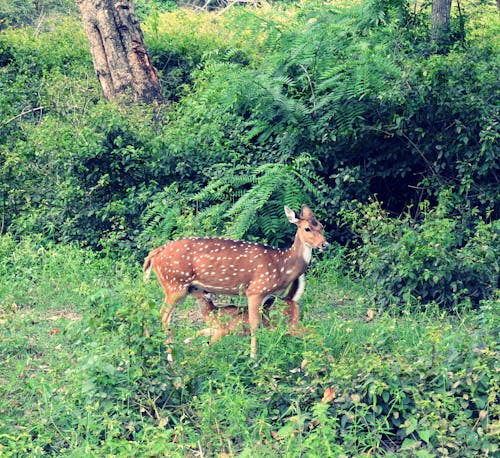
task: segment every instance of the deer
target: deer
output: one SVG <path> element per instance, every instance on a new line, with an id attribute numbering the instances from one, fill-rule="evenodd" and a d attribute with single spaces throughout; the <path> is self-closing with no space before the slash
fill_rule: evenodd
<path id="1" fill-rule="evenodd" d="M 246 332 L 249 324 L 248 313 L 241 307 L 232 305 L 222 306 L 216 306 L 211 299 L 211 294 L 206 294 L 200 301 L 202 306 L 201 313 L 207 327 L 200 330 L 196 333 L 197 337 L 201 336 L 210 337 L 210 346 L 224 336 L 236 330 Z M 261 307 L 261 324 L 265 327 L 271 327 L 270 314 L 270 310 L 275 298 L 271 296 Z M 183 342 L 188 343 L 193 339 L 188 338 Z"/>
<path id="2" fill-rule="evenodd" d="M 177 304 L 189 294 L 202 303 L 204 317 L 208 317 L 213 309 L 213 303 L 207 297 L 207 293 L 238 296 L 242 294 L 246 295 L 248 311 L 248 322 L 250 329 L 250 358 L 255 360 L 257 353 L 257 342 L 256 333 L 261 320 L 261 307 L 274 296 L 286 294 L 284 299 L 287 305 L 285 312 L 288 317 L 289 328 L 296 329 L 299 321 L 299 309 L 297 303 L 305 290 L 305 273 L 312 257 L 312 250 L 326 251 L 330 246 L 324 235 L 324 229 L 308 205 L 302 205 L 300 216 L 287 206 L 283 208 L 289 222 L 297 226 L 294 242 L 289 249 L 282 250 L 258 243 L 216 237 L 212 238 L 198 237 L 183 238 L 171 241 L 151 251 L 143 263 L 144 280 L 147 281 L 153 268 L 166 295 L 160 312 L 163 326 L 166 334 L 172 336 L 170 325 L 173 313 Z M 217 335 L 215 340 L 230 332 L 233 326 L 229 324 Z M 245 321 L 245 317 L 232 313 L 234 320 Z M 168 348 L 168 360 L 173 361 L 171 353 Z"/>

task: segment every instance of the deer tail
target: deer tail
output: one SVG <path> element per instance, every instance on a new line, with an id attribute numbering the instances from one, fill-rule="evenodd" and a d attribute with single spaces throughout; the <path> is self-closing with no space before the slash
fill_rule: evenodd
<path id="1" fill-rule="evenodd" d="M 153 261 L 154 259 L 157 255 L 163 248 L 164 247 L 161 247 L 154 250 L 152 250 L 146 258 L 143 265 L 144 278 L 144 282 L 147 282 L 149 279 L 151 274 L 151 270 L 153 266 Z"/>

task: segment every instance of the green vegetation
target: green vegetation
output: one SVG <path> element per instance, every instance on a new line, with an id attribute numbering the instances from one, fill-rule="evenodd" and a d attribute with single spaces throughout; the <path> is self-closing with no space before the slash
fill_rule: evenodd
<path id="1" fill-rule="evenodd" d="M 184 345 L 183 340 L 194 335 L 201 323 L 192 319 L 194 305 L 190 300 L 183 304 L 175 324 L 177 365 L 167 366 L 158 309 L 161 296 L 157 284 L 143 284 L 138 267 L 101 258 L 74 246 L 42 245 L 34 239 L 20 243 L 5 235 L 1 240 L 2 305 L 0 318 L 1 394 L 0 450 L 4 456 L 70 455 L 77 456 L 216 456 L 220 454 L 250 456 L 326 456 L 378 455 L 393 456 L 487 456 L 497 450 L 498 421 L 497 334 L 500 317 L 498 303 L 485 302 L 477 312 L 451 316 L 434 309 L 421 313 L 392 314 L 377 311 L 372 318 L 364 292 L 342 276 L 342 251 L 337 249 L 328 259 L 314 264 L 303 306 L 304 337 L 288 337 L 283 326 L 272 332 L 264 328 L 259 335 L 259 360 L 249 361 L 247 338 L 231 334 L 211 348 L 199 337 Z"/>
<path id="2" fill-rule="evenodd" d="M 429 7 L 394 0 L 335 3 L 315 2 L 277 2 L 257 8 L 230 8 L 221 13 L 178 9 L 172 1 L 137 2 L 145 36 L 168 102 L 162 105 L 120 107 L 103 101 L 73 1 L 0 2 L 0 456 L 297 456 L 480 457 L 498 454 L 499 412 L 498 350 L 500 245 L 499 190 L 499 16 L 494 3 L 468 1 L 453 15 L 451 43 L 438 49 L 429 39 Z M 302 304 L 303 337 L 288 336 L 284 322 L 274 331 L 260 329 L 258 362 L 248 360 L 248 337 L 229 335 L 210 348 L 196 332 L 202 325 L 192 299 L 181 305 L 175 321 L 174 367 L 167 364 L 159 311 L 163 295 L 157 282 L 142 282 L 141 262 L 148 250 L 174 237 L 196 234 L 221 234 L 283 246 L 289 244 L 294 232 L 282 214 L 284 203 L 297 209 L 303 202 L 310 204 L 326 227 L 334 249 L 314 259 Z"/>

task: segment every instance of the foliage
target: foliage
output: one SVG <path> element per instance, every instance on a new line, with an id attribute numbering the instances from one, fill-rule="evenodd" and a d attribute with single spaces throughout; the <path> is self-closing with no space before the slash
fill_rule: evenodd
<path id="1" fill-rule="evenodd" d="M 138 224 L 133 220 L 139 218 L 152 188 L 156 189 L 162 180 L 157 173 L 160 159 L 151 143 L 151 131 L 146 130 L 141 136 L 134 119 L 143 118 L 143 111 L 125 115 L 117 109 L 97 105 L 90 108 L 84 122 L 78 126 L 78 135 L 74 134 L 76 126 L 72 124 L 59 125 L 56 117 L 46 115 L 40 123 L 27 134 L 25 140 L 17 142 L 15 154 L 9 154 L 3 171 L 10 176 L 7 205 L 21 205 L 29 211 L 21 213 L 14 221 L 14 233 L 41 232 L 58 241 L 76 240 L 97 248 L 107 247 L 108 240 L 117 248 L 126 248 L 135 235 L 131 228 Z M 37 193 L 25 194 L 26 185 L 35 187 Z M 32 144 L 37 144 L 37 149 L 33 152 Z"/>
<path id="2" fill-rule="evenodd" d="M 269 242 L 276 244 L 283 240 L 283 224 L 279 221 L 273 221 L 272 215 L 281 213 L 283 201 L 298 211 L 302 203 L 308 203 L 309 195 L 321 202 L 324 185 L 319 177 L 314 174 L 312 160 L 306 156 L 300 156 L 289 164 L 266 164 L 253 168 L 235 166 L 228 175 L 226 168 L 221 178 L 211 181 L 209 185 L 196 195 L 195 199 L 200 202 L 215 203 L 200 213 L 199 219 L 205 218 L 205 213 L 212 213 L 214 209 L 222 214 L 222 221 L 226 220 L 227 232 L 231 237 L 240 238 L 248 233 L 251 226 L 258 227 Z M 263 213 L 262 209 L 266 209 L 269 214 Z"/>
<path id="3" fill-rule="evenodd" d="M 150 18 L 156 19 L 160 13 L 174 10 L 176 7 L 176 2 L 173 0 L 136 0 L 133 2 L 136 13 L 138 17 L 141 22 Z"/>
<path id="4" fill-rule="evenodd" d="M 128 108 L 126 114 L 100 101 L 84 36 L 79 22 L 58 20 L 42 32 L 29 29 L 6 29 L 1 33 L 0 114 L 4 120 L 0 134 L 3 228 L 21 235 L 36 230 L 56 240 L 77 240 L 95 248 L 135 249 L 138 243 L 147 244 L 142 231 L 150 232 L 148 213 L 158 202 L 165 201 L 164 209 L 182 207 L 174 214 L 191 215 L 172 235 L 196 229 L 200 209 L 207 232 L 230 228 L 220 217 L 232 203 L 224 201 L 221 211 L 196 197 L 206 186 L 213 190 L 220 181 L 231 182 L 235 170 L 244 176 L 258 176 L 260 168 L 283 170 L 301 157 L 310 157 L 312 183 L 321 183 L 321 195 L 311 193 L 311 186 L 303 193 L 280 192 L 260 208 L 262 218 L 243 218 L 234 235 L 274 239 L 280 229 L 275 224 L 286 198 L 297 196 L 323 206 L 330 228 L 337 224 L 340 210 L 352 199 L 364 200 L 376 191 L 387 209 L 396 213 L 426 197 L 433 204 L 440 190 L 452 186 L 458 196 L 482 212 L 497 205 L 498 173 L 496 157 L 498 101 L 495 25 L 499 18 L 478 7 L 485 24 L 471 13 L 466 46 L 459 46 L 442 55 L 423 56 L 422 14 L 411 11 L 401 2 L 376 2 L 338 7 L 311 2 L 296 8 L 229 9 L 224 15 L 180 10 L 152 14 L 145 22 L 146 37 L 170 103 L 156 111 L 151 107 Z M 256 206 L 251 204 L 260 186 L 236 185 L 233 201 L 250 204 L 233 214 L 252 215 Z M 178 191 L 166 202 L 162 190 L 172 186 Z M 350 234 L 340 230 L 336 236 L 345 240 Z"/>
<path id="5" fill-rule="evenodd" d="M 477 216 L 477 209 L 467 210 L 458 203 L 451 192 L 441 193 L 437 207 L 430 209 L 428 201 L 420 204 L 421 219 L 416 223 L 408 213 L 396 219 L 389 216 L 381 207 L 380 202 L 374 201 L 367 205 L 360 205 L 345 213 L 345 220 L 362 243 L 359 248 L 350 254 L 359 272 L 373 287 L 374 295 L 378 305 L 385 307 L 390 304 L 398 307 L 435 304 L 444 309 L 457 310 L 464 306 L 478 307 L 482 300 L 498 296 L 498 281 L 500 273 L 500 220 L 486 221 Z"/>
<path id="6" fill-rule="evenodd" d="M 158 310 L 161 299 L 158 283 L 142 284 L 138 266 L 100 258 L 73 245 L 45 244 L 33 238 L 20 243 L 8 235 L 0 238 L 0 382 L 0 452 L 6 456 L 122 455 L 133 456 L 169 455 L 288 456 L 310 455 L 445 456 L 457 457 L 494 456 L 497 451 L 499 375 L 494 371 L 497 359 L 498 302 L 486 302 L 474 313 L 465 312 L 459 319 L 429 310 L 394 316 L 384 313 L 369 314 L 365 289 L 354 290 L 341 274 L 343 249 L 313 266 L 303 303 L 304 337 L 290 337 L 281 323 L 275 331 L 260 330 L 258 364 L 249 363 L 247 338 L 231 334 L 213 346 L 206 346 L 201 337 L 182 344 L 185 337 L 193 337 L 199 324 L 191 300 L 180 306 L 175 321 L 175 366 L 167 365 Z"/>
<path id="7" fill-rule="evenodd" d="M 243 238 L 262 241 L 263 234 L 264 241 L 274 246 L 290 245 L 293 236 L 292 229 L 283 216 L 283 202 L 298 211 L 303 203 L 308 203 L 311 197 L 321 202 L 325 186 L 321 179 L 314 174 L 312 161 L 307 156 L 301 156 L 290 163 L 265 164 L 255 167 L 218 164 L 213 171 L 214 177 L 205 187 L 190 199 L 196 204 L 196 212 L 188 211 L 189 203 L 179 199 L 178 187 L 173 185 L 156 194 L 144 211 L 142 224 L 145 228 L 139 238 L 139 244 L 142 248 L 160 245 L 167 239 L 191 235 L 216 235 L 221 233 L 234 238 Z M 321 219 L 321 210 L 318 206 L 317 213 Z"/>
<path id="8" fill-rule="evenodd" d="M 40 27 L 48 17 L 57 14 L 74 14 L 76 10 L 76 4 L 71 0 L 40 0 L 36 1 L 14 0 L 0 0 L 0 30 L 7 27 L 17 27 L 29 25 Z"/>
<path id="9" fill-rule="evenodd" d="M 458 41 L 437 51 L 429 41 L 428 5 L 392 0 L 357 2 L 274 2 L 258 8 L 232 8 L 214 13 L 172 9 L 168 1 L 138 2 L 147 42 L 169 101 L 161 106 L 118 107 L 102 100 L 80 21 L 63 16 L 69 2 L 0 2 L 0 388 L 0 455 L 10 456 L 324 456 L 494 456 L 498 451 L 498 279 L 499 275 L 498 168 L 498 14 L 493 3 L 465 2 L 462 18 L 451 22 Z M 344 242 L 310 269 L 303 305 L 304 336 L 287 336 L 285 323 L 259 331 L 259 363 L 249 363 L 247 338 L 232 334 L 211 347 L 195 334 L 200 324 L 191 299 L 180 305 L 175 323 L 174 366 L 167 365 L 158 309 L 163 297 L 157 283 L 142 284 L 140 263 L 146 251 L 172 237 L 197 234 L 223 234 L 281 245 L 289 242 L 293 229 L 282 215 L 284 204 L 296 209 L 308 202 L 329 229 L 328 239 Z M 50 14 L 42 20 L 36 4 Z"/>
<path id="10" fill-rule="evenodd" d="M 230 27 L 227 20 L 223 17 L 209 13 L 202 15 L 185 9 L 177 9 L 167 14 L 152 14 L 144 24 L 148 44 L 152 57 L 152 61 L 159 73 L 164 93 L 169 100 L 179 100 L 186 89 L 193 84 L 192 72 L 204 64 L 209 56 L 215 56 L 226 61 L 248 63 L 253 57 L 254 52 L 243 45 L 243 37 L 237 35 Z"/>

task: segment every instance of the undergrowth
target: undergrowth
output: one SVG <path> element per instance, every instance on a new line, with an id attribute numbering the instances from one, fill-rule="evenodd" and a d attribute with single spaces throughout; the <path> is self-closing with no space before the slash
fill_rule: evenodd
<path id="1" fill-rule="evenodd" d="M 395 314 L 378 311 L 363 286 L 354 284 L 343 271 L 343 252 L 336 247 L 326 259 L 316 259 L 310 272 L 302 307 L 303 337 L 288 336 L 284 322 L 273 332 L 263 328 L 258 333 L 259 353 L 256 363 L 248 359 L 248 337 L 232 334 L 211 347 L 200 337 L 184 343 L 201 326 L 194 301 L 188 300 L 177 311 L 175 322 L 174 366 L 168 366 L 158 311 L 162 298 L 157 282 L 143 283 L 139 266 L 101 259 L 76 247 L 44 245 L 34 239 L 20 243 L 5 235 L 0 242 L 0 337 L 0 400 L 0 453 L 4 456 L 107 456 L 319 456 L 457 456 L 492 456 L 497 451 L 499 379 L 495 367 L 497 359 L 498 302 L 484 302 L 477 312 L 451 316 L 434 309 Z"/>
<path id="2" fill-rule="evenodd" d="M 438 195 L 438 203 L 433 209 L 427 201 L 421 202 L 417 210 L 420 215 L 417 221 L 407 211 L 398 218 L 391 218 L 376 198 L 369 204 L 353 203 L 350 210 L 344 212 L 344 221 L 359 239 L 356 249 L 350 253 L 350 258 L 357 271 L 372 285 L 372 296 L 381 307 L 426 307 L 434 304 L 444 310 L 459 311 L 465 307 L 478 307 L 484 299 L 499 297 L 498 282 L 500 274 L 500 221 L 487 215 L 484 219 L 480 216 L 480 209 L 466 209 L 450 189 Z"/>

